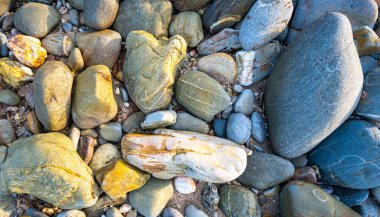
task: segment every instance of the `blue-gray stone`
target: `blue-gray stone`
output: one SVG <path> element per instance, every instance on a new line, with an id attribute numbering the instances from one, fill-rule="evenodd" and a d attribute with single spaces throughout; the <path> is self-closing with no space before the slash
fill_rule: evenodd
<path id="1" fill-rule="evenodd" d="M 145 116 L 146 117 L 144 113 L 140 111 L 140 112 L 133 113 L 132 115 L 128 116 L 128 118 L 122 123 L 122 127 L 123 131 L 127 133 L 131 133 L 133 130 L 140 129 L 141 127 L 141 123 L 145 120 Z"/>
<path id="2" fill-rule="evenodd" d="M 244 89 L 241 85 L 237 84 L 236 83 L 233 87 L 234 92 L 236 93 L 240 93 L 244 91 Z"/>
<path id="3" fill-rule="evenodd" d="M 48 216 L 47 215 L 43 213 L 38 211 L 37 209 L 33 208 L 28 208 L 26 212 L 26 216 L 27 215 L 31 217 L 50 217 Z"/>
<path id="4" fill-rule="evenodd" d="M 165 208 L 162 214 L 163 217 L 183 217 L 183 215 L 177 210 L 171 207 L 166 207 L 168 208 Z"/>
<path id="5" fill-rule="evenodd" d="M 0 216 L 3 217 L 13 217 L 18 216 L 17 213 L 17 202 L 18 204 L 17 198 L 11 195 L 0 195 Z M 0 148 L 4 147 L 6 146 L 0 146 Z M 0 156 L 0 158 L 0 163 L 2 160 Z M 0 165 L 1 167 L 1 162 Z"/>
<path id="6" fill-rule="evenodd" d="M 340 126 L 352 113 L 360 99 L 363 82 L 363 75 L 358 54 L 353 39 L 349 19 L 340 13 L 329 13 L 316 21 L 307 29 L 291 44 L 287 48 L 281 55 L 269 77 L 265 94 L 265 104 L 269 138 L 273 151 L 284 158 L 294 158 L 308 152 Z"/>
<path id="7" fill-rule="evenodd" d="M 215 135 L 221 138 L 226 138 L 226 132 L 227 120 L 225 119 L 214 119 L 213 122 L 213 128 Z"/>
<path id="8" fill-rule="evenodd" d="M 379 203 L 380 203 L 380 186 L 378 186 L 376 187 L 371 189 L 371 192 Z"/>
<path id="9" fill-rule="evenodd" d="M 233 106 L 231 106 L 227 107 L 223 112 L 222 110 L 222 118 L 227 119 L 231 114 L 233 110 Z"/>
<path id="10" fill-rule="evenodd" d="M 129 100 L 128 93 L 126 89 L 124 88 L 120 88 L 121 92 L 121 95 L 124 102 L 128 102 Z"/>
<path id="11" fill-rule="evenodd" d="M 363 217 L 380 217 L 380 208 L 377 202 L 369 198 L 364 204 L 360 206 L 359 211 Z"/>
<path id="12" fill-rule="evenodd" d="M 257 142 L 262 143 L 265 141 L 267 132 L 266 124 L 264 119 L 261 113 L 257 112 L 253 112 L 251 116 L 252 128 L 252 136 Z"/>
<path id="13" fill-rule="evenodd" d="M 297 157 L 290 160 L 291 161 L 295 168 L 302 167 L 306 166 L 308 161 L 307 159 L 307 155 L 305 154 L 306 155 L 302 155 Z"/>
<path id="14" fill-rule="evenodd" d="M 100 125 L 98 128 L 99 133 L 102 138 L 108 141 L 115 142 L 120 142 L 123 135 L 122 131 L 122 127 L 120 123 L 114 122 L 108 122 L 108 123 Z"/>
<path id="15" fill-rule="evenodd" d="M 365 80 L 364 84 L 364 88 L 363 88 L 366 94 L 366 96 L 360 99 L 360 101 L 356 109 L 356 113 L 359 115 L 369 119 L 380 121 L 380 71 L 380 67 L 368 73 Z"/>
<path id="16" fill-rule="evenodd" d="M 227 123 L 226 130 L 227 139 L 228 139 L 235 142 L 239 144 L 243 144 L 247 142 L 249 140 L 251 132 L 251 123 L 250 119 L 245 116 L 244 114 L 238 113 L 234 113 L 229 116 Z"/>
<path id="17" fill-rule="evenodd" d="M 72 31 L 73 27 L 71 23 L 67 22 L 68 23 L 63 23 L 62 28 L 63 26 L 63 30 L 67 33 Z"/>
<path id="18" fill-rule="evenodd" d="M 321 181 L 334 185 L 355 189 L 369 189 L 380 185 L 380 131 L 377 127 L 370 123 L 362 120 L 351 120 L 347 121 L 309 153 L 308 157 L 310 165 L 317 165 L 321 173 L 322 177 Z"/>
<path id="19" fill-rule="evenodd" d="M 365 78 L 369 72 L 373 70 L 379 70 L 378 66 L 379 68 L 378 60 L 374 58 L 371 56 L 363 56 L 359 58 L 361 59 L 360 60 L 364 76 Z"/>
<path id="20" fill-rule="evenodd" d="M 72 25 L 76 26 L 80 26 L 79 18 L 79 14 L 78 10 L 74 9 L 71 9 L 69 12 L 69 20 L 68 20 Z"/>
<path id="21" fill-rule="evenodd" d="M 166 110 L 162 111 L 158 111 L 151 113 L 146 116 L 144 121 L 141 125 L 142 128 L 145 129 L 154 129 L 172 125 L 176 123 L 177 114 L 175 111 L 171 110 Z"/>
<path id="22" fill-rule="evenodd" d="M 319 187 L 325 192 L 328 194 L 331 194 L 329 195 L 333 194 L 334 190 L 334 188 L 330 185 L 325 184 L 321 184 L 317 186 Z"/>
<path id="23" fill-rule="evenodd" d="M 254 103 L 255 97 L 253 91 L 249 89 L 246 89 L 240 94 L 237 100 L 234 105 L 234 111 L 237 113 L 241 113 L 248 116 L 251 115 L 254 109 Z"/>
<path id="24" fill-rule="evenodd" d="M 368 199 L 369 195 L 369 190 L 367 189 L 363 189 L 359 190 L 355 189 L 351 189 L 342 187 L 335 186 L 337 187 L 334 187 L 334 194 L 338 196 L 340 199 L 340 201 L 350 207 L 360 205 L 362 204 Z"/>
<path id="25" fill-rule="evenodd" d="M 208 217 L 204 212 L 193 205 L 189 205 L 185 210 L 185 215 L 189 217 L 191 216 L 192 217 Z"/>
<path id="26" fill-rule="evenodd" d="M 57 217 L 86 217 L 86 215 L 83 211 L 77 210 L 67 210 L 69 211 L 65 211 L 57 215 Z"/>
<path id="27" fill-rule="evenodd" d="M 1 32 L 0 33 L 0 57 L 7 57 L 9 52 L 9 48 L 7 46 L 8 40 L 5 34 Z"/>
<path id="28" fill-rule="evenodd" d="M 207 123 L 200 119 L 185 112 L 178 112 L 177 114 L 177 118 L 175 124 L 171 125 L 170 128 L 175 130 L 184 131 L 199 132 L 197 133 L 207 134 L 209 131 L 209 127 Z"/>

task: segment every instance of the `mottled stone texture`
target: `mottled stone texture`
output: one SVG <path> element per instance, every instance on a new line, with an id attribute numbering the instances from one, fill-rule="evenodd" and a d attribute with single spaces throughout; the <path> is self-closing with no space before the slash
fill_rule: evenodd
<path id="1" fill-rule="evenodd" d="M 16 58 L 22 63 L 30 67 L 34 67 L 35 68 L 39 67 L 44 63 L 47 56 L 47 52 L 41 45 L 41 41 L 38 39 L 31 36 L 21 35 L 17 35 L 12 38 L 8 41 L 8 46 L 11 50 Z"/>
<path id="2" fill-rule="evenodd" d="M 119 0 L 85 0 L 84 3 L 84 12 L 83 16 L 86 26 L 96 29 L 102 30 L 107 28 L 111 26 L 113 23 L 116 17 L 119 6 Z"/>
<path id="3" fill-rule="evenodd" d="M 15 0 L 0 0 L 0 16 L 1 16 L 6 12 L 7 12 L 12 8 L 14 1 Z"/>
<path id="4" fill-rule="evenodd" d="M 203 8 L 212 0 L 172 0 L 172 2 L 175 8 L 180 11 L 187 11 L 198 10 Z"/>
<path id="5" fill-rule="evenodd" d="M 6 82 L 12 86 L 12 87 L 17 88 L 28 81 L 32 80 L 34 75 L 31 69 L 27 67 L 19 62 L 8 58 L 1 58 L 0 61 L 0 74 L 4 80 Z"/>
<path id="6" fill-rule="evenodd" d="M 363 90 L 365 91 L 366 95 L 365 97 L 361 98 L 359 103 L 357 107 L 356 108 L 356 112 L 357 114 L 366 118 L 375 120 L 380 121 L 380 71 L 377 69 L 368 73 L 365 80 Z"/>

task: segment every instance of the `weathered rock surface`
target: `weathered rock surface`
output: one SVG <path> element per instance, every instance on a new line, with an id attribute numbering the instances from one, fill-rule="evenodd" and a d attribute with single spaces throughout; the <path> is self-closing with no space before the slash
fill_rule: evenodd
<path id="1" fill-rule="evenodd" d="M 225 53 L 217 53 L 210 55 L 206 56 L 199 59 L 198 62 L 197 66 L 199 71 L 206 73 L 208 75 L 221 83 L 229 83 L 233 82 L 237 72 L 235 60 L 229 55 Z"/>
<path id="2" fill-rule="evenodd" d="M 14 129 L 12 123 L 7 119 L 0 119 L 0 145 L 8 145 L 12 143 L 12 142 L 16 140 L 16 137 Z"/>
<path id="3" fill-rule="evenodd" d="M 58 32 L 59 33 L 55 33 L 47 35 L 42 41 L 42 46 L 50 53 L 57 56 L 69 56 L 69 55 L 74 48 L 75 44 L 75 43 L 69 35 L 64 33 Z"/>
<path id="4" fill-rule="evenodd" d="M 170 36 L 178 35 L 182 36 L 186 41 L 189 47 L 195 47 L 204 39 L 204 35 L 203 31 L 202 22 L 200 15 L 198 13 L 190 11 L 186 11 L 180 13 L 176 15 L 170 24 L 169 31 Z"/>
<path id="5" fill-rule="evenodd" d="M 363 90 L 365 91 L 366 95 L 366 96 L 361 98 L 359 103 L 357 107 L 356 108 L 356 112 L 357 114 L 366 118 L 375 120 L 380 121 L 380 95 L 378 94 L 380 90 L 380 71 L 377 69 L 374 70 L 368 73 L 364 82 L 364 86 Z"/>
<path id="6" fill-rule="evenodd" d="M 228 182 L 238 177 L 244 170 L 246 166 L 246 152 L 238 145 L 228 140 L 201 134 L 183 131 L 163 130 L 155 130 L 155 135 L 133 134 L 127 134 L 122 141 L 122 149 L 123 157 L 126 161 L 139 168 L 150 173 L 157 178 L 166 179 L 170 179 L 176 176 L 188 176 L 199 180 L 216 183 Z"/>
<path id="7" fill-rule="evenodd" d="M 372 29 L 367 26 L 357 28 L 354 32 L 354 36 L 355 44 L 358 50 L 359 55 L 361 56 L 375 54 L 380 52 L 380 40 L 377 34 Z"/>
<path id="8" fill-rule="evenodd" d="M 3 103 L 9 105 L 14 105 L 12 106 L 19 104 L 19 103 L 21 99 L 14 91 L 7 89 L 2 89 L 4 90 L 0 90 L 0 103 Z"/>
<path id="9" fill-rule="evenodd" d="M 41 41 L 38 39 L 30 36 L 22 35 L 17 35 L 8 41 L 8 46 L 12 51 L 16 58 L 22 63 L 30 67 L 32 67 L 36 68 L 42 65 L 47 57 L 47 53 L 45 49 L 41 46 Z"/>
<path id="10" fill-rule="evenodd" d="M 12 196 L 13 195 L 0 195 L 0 216 L 5 217 L 12 217 L 17 216 L 17 198 Z"/>
<path id="11" fill-rule="evenodd" d="M 34 75 L 31 69 L 29 68 L 17 61 L 12 60 L 8 58 L 1 58 L 0 61 L 0 74 L 4 80 L 6 82 L 11 85 L 11 86 L 16 88 L 25 83 L 28 81 L 32 80 Z"/>
<path id="12" fill-rule="evenodd" d="M 241 45 L 239 39 L 239 32 L 240 31 L 229 28 L 227 28 L 222 31 L 217 34 L 216 34 L 199 44 L 197 48 L 198 52 L 202 55 L 208 55 L 216 53 L 221 51 L 230 52 L 237 49 L 241 48 Z"/>
<path id="13" fill-rule="evenodd" d="M 171 129 L 175 130 L 184 131 L 188 131 L 206 134 L 209 132 L 209 127 L 206 122 L 203 121 L 193 116 L 188 113 L 184 112 L 178 112 L 177 115 L 176 123 L 175 124 L 170 126 Z"/>
<path id="14" fill-rule="evenodd" d="M 12 7 L 15 1 L 13 0 L 0 0 L 0 16 L 1 16 L 5 13 L 9 11 Z"/>
<path id="15" fill-rule="evenodd" d="M 67 64 L 73 72 L 79 72 L 83 70 L 84 66 L 84 62 L 82 54 L 79 48 L 74 48 L 71 53 L 68 59 L 68 63 Z"/>
<path id="16" fill-rule="evenodd" d="M 95 174 L 98 170 L 99 170 L 111 164 L 118 159 L 122 158 L 121 154 L 117 147 L 109 143 L 107 143 L 102 145 L 96 150 L 90 163 L 89 166 Z"/>
<path id="17" fill-rule="evenodd" d="M 172 125 L 176 122 L 177 115 L 175 111 L 173 110 L 162 110 L 164 111 L 159 111 L 151 113 L 146 116 L 144 121 L 141 125 L 142 129 L 155 129 Z"/>
<path id="18" fill-rule="evenodd" d="M 190 0 L 172 0 L 172 2 L 175 8 L 180 11 L 192 11 L 201 9 L 205 7 L 210 1 L 211 0 L 194 0 L 188 1 Z"/>
<path id="19" fill-rule="evenodd" d="M 84 23 L 89 27 L 100 30 L 106 29 L 112 25 L 116 17 L 118 11 L 119 5 L 119 1 L 117 0 L 85 0 L 84 3 L 84 11 L 83 15 Z"/>

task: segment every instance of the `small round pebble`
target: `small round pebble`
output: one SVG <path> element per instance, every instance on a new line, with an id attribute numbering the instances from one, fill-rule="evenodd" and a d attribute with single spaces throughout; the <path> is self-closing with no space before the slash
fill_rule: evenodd
<path id="1" fill-rule="evenodd" d="M 102 145 L 96 150 L 90 163 L 89 166 L 94 172 L 112 163 L 113 161 L 121 158 L 121 154 L 117 147 L 115 145 L 107 143 Z"/>
<path id="2" fill-rule="evenodd" d="M 235 84 L 233 87 L 234 92 L 236 93 L 240 93 L 244 91 L 244 90 L 243 86 L 239 85 L 240 84 Z"/>
<path id="3" fill-rule="evenodd" d="M 254 103 L 255 97 L 253 91 L 249 89 L 246 89 L 240 94 L 237 100 L 234 105 L 234 111 L 237 113 L 241 113 L 245 115 L 251 115 L 254 109 Z"/>
<path id="4" fill-rule="evenodd" d="M 266 124 L 264 119 L 261 113 L 257 112 L 253 112 L 251 117 L 252 127 L 252 136 L 257 142 L 262 143 L 265 141 L 267 132 Z"/>
<path id="5" fill-rule="evenodd" d="M 123 216 L 118 209 L 114 207 L 109 207 L 111 208 L 108 208 L 106 213 L 106 217 L 123 217 Z"/>
<path id="6" fill-rule="evenodd" d="M 213 122 L 213 128 L 215 135 L 221 138 L 226 138 L 226 130 L 227 120 L 225 119 L 214 119 Z"/>
<path id="7" fill-rule="evenodd" d="M 164 210 L 162 215 L 164 216 L 162 217 L 183 217 L 183 216 L 178 210 L 171 207 L 166 207 Z"/>
<path id="8" fill-rule="evenodd" d="M 71 23 L 67 22 L 68 23 L 63 23 L 63 30 L 67 33 L 68 32 L 72 32 L 73 27 Z"/>
<path id="9" fill-rule="evenodd" d="M 104 139 L 108 141 L 115 142 L 119 142 L 121 139 L 123 135 L 122 134 L 122 128 L 120 123 L 114 122 L 108 122 L 110 123 L 103 124 L 98 127 L 98 129 L 100 136 Z"/>
<path id="10" fill-rule="evenodd" d="M 228 139 L 233 141 L 239 144 L 243 144 L 247 142 L 249 140 L 251 133 L 251 120 L 244 115 L 245 114 L 237 113 L 233 113 L 235 114 L 231 114 L 228 120 L 226 128 L 226 134 Z"/>
<path id="11" fill-rule="evenodd" d="M 119 209 L 119 211 L 123 214 L 129 212 L 132 208 L 133 207 L 129 204 L 123 204 Z"/>
<path id="12" fill-rule="evenodd" d="M 190 194 L 196 191 L 196 185 L 193 179 L 189 177 L 183 176 L 179 176 L 174 179 L 174 184 L 175 188 L 179 193 L 184 194 Z"/>

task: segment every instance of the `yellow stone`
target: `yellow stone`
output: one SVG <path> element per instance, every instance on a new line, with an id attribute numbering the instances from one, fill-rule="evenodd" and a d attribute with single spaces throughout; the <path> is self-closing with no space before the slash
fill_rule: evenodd
<path id="1" fill-rule="evenodd" d="M 380 52 L 380 40 L 376 33 L 370 28 L 366 26 L 364 26 L 359 28 L 354 32 L 354 36 L 355 44 L 357 48 L 360 57 L 361 56 L 369 55 L 373 54 L 378 53 Z"/>
<path id="2" fill-rule="evenodd" d="M 8 41 L 8 46 L 12 51 L 17 59 L 24 64 L 30 67 L 36 68 L 42 65 L 44 62 L 47 56 L 47 52 L 41 45 L 41 41 L 38 39 L 30 36 L 22 35 L 17 35 Z"/>
<path id="3" fill-rule="evenodd" d="M 123 160 L 119 159 L 112 164 L 103 168 L 96 173 L 96 177 L 100 184 L 103 191 L 114 201 L 118 201 L 126 198 L 128 192 L 135 190 L 143 186 L 149 179 L 150 175 L 128 164 Z"/>
<path id="4" fill-rule="evenodd" d="M 24 65 L 17 61 L 12 60 L 8 58 L 1 58 L 0 61 L 0 74 L 7 83 L 16 88 L 28 81 L 33 79 L 33 74 L 32 70 Z"/>

